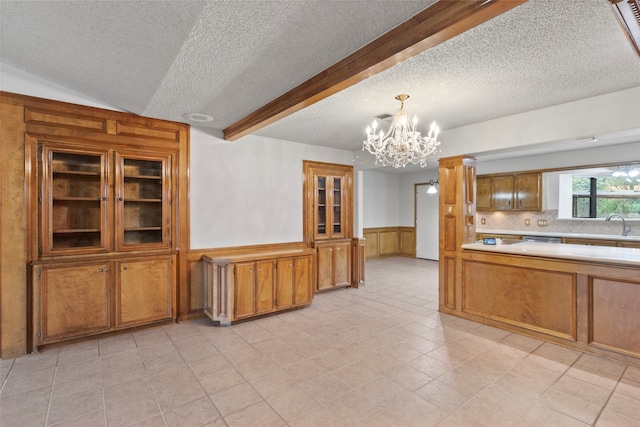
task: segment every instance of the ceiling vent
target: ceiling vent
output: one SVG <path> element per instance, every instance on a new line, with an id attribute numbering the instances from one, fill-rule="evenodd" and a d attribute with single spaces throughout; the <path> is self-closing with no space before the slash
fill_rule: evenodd
<path id="1" fill-rule="evenodd" d="M 392 115 L 390 114 L 385 113 L 374 117 L 377 119 L 383 121 L 391 122 L 392 120 Z"/>
<path id="2" fill-rule="evenodd" d="M 632 44 L 637 54 L 640 56 L 640 0 L 608 0 L 612 7 L 621 26 L 625 32 L 627 37 Z"/>

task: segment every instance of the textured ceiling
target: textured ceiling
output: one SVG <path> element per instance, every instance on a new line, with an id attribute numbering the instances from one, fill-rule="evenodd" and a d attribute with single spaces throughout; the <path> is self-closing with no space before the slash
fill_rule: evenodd
<path id="1" fill-rule="evenodd" d="M 221 130 L 323 70 L 432 4 L 434 0 L 417 1 L 235 0 L 207 1 L 0 1 L 0 60 L 113 106 L 142 115 L 184 122 L 184 113 L 199 112 L 212 115 L 216 119 L 207 125 L 208 131 Z M 398 105 L 393 96 L 408 92 L 407 111 L 420 117 L 423 131 L 435 119 L 443 130 L 625 89 L 640 86 L 640 60 L 624 36 L 606 0 L 530 0 L 508 12 L 377 75 L 255 132 L 259 135 L 350 150 L 360 149 L 366 125 L 377 115 L 394 112 Z"/>

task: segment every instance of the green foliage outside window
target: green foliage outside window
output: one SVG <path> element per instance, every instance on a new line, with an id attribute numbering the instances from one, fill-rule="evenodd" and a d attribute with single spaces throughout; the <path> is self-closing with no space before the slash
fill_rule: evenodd
<path id="1" fill-rule="evenodd" d="M 640 182 L 635 178 L 605 176 L 607 177 L 599 177 L 595 180 L 596 186 L 596 212 L 591 212 L 590 206 L 591 190 L 591 178 L 587 177 L 573 177 L 573 218 L 605 218 L 609 215 L 615 213 L 620 214 L 627 218 L 640 218 Z"/>

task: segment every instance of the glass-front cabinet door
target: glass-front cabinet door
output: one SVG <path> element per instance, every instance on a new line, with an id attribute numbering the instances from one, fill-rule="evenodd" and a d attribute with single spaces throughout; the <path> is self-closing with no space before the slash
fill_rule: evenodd
<path id="1" fill-rule="evenodd" d="M 343 209 L 344 189 L 344 178 L 330 175 L 316 175 L 315 180 L 315 198 L 317 202 L 315 208 L 315 228 L 314 239 L 320 239 L 339 238 L 345 236 L 344 227 L 344 213 Z"/>
<path id="2" fill-rule="evenodd" d="M 170 230 L 171 225 L 170 202 L 169 198 L 170 190 L 170 156 L 162 154 L 152 155 L 120 152 L 116 152 L 115 156 L 116 172 L 115 186 L 116 240 L 116 250 L 157 249 L 167 249 L 171 247 Z"/>
<path id="3" fill-rule="evenodd" d="M 40 223 L 40 232 L 41 236 L 39 252 L 43 256 L 66 255 L 104 252 L 108 251 L 108 151 L 65 147 L 50 143 L 44 143 L 40 146 L 41 154 L 41 174 L 39 202 L 42 212 Z"/>

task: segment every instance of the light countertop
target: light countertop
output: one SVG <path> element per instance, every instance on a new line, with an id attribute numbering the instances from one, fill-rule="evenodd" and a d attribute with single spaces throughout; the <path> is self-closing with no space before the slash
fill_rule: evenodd
<path id="1" fill-rule="evenodd" d="M 634 248 L 595 246 L 568 244 L 533 242 L 526 242 L 522 241 L 517 243 L 490 245 L 485 245 L 482 243 L 474 243 L 462 245 L 462 249 L 499 253 L 574 260 L 599 262 L 628 265 L 633 266 L 640 266 L 640 248 Z"/>
<path id="2" fill-rule="evenodd" d="M 640 242 L 640 236 L 633 236 L 609 235 L 597 234 L 575 233 L 549 232 L 537 231 L 515 230 L 500 230 L 476 229 L 476 233 L 504 235 L 535 236 L 563 237 L 572 238 L 599 239 L 605 240 L 634 241 Z"/>

